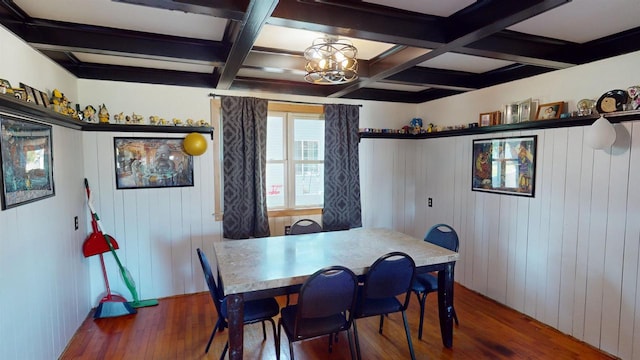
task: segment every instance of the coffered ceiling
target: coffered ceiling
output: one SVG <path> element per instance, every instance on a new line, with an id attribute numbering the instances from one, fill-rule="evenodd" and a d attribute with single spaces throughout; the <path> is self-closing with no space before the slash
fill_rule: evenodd
<path id="1" fill-rule="evenodd" d="M 243 90 L 328 97 L 416 103 L 423 102 L 635 51 L 640 50 L 640 2 L 636 0 L 479 0 L 368 0 L 51 0 L 0 0 L 0 24 L 80 78 L 204 87 L 213 90 Z M 351 40 L 358 50 L 359 80 L 345 85 L 315 85 L 305 82 L 303 52 L 314 39 L 330 35 Z"/>

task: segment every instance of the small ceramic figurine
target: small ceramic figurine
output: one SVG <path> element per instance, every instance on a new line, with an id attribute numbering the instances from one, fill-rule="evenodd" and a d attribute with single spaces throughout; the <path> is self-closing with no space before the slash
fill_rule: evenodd
<path id="1" fill-rule="evenodd" d="M 137 124 L 141 124 L 143 119 L 143 116 L 141 115 L 139 115 L 134 112 L 132 115 L 132 123 Z"/>
<path id="2" fill-rule="evenodd" d="M 117 114 L 116 113 L 113 117 L 116 124 L 120 124 L 124 123 L 124 115 L 122 111 L 121 113 Z"/>
<path id="3" fill-rule="evenodd" d="M 193 126 L 194 124 L 194 120 L 190 118 L 189 117 L 186 121 L 186 126 Z"/>
<path id="4" fill-rule="evenodd" d="M 83 121 L 91 123 L 97 123 L 98 121 L 96 110 L 92 105 L 87 105 L 83 111 L 82 110 L 83 117 Z"/>
<path id="5" fill-rule="evenodd" d="M 198 121 L 198 126 L 204 127 L 208 127 L 209 125 L 210 124 L 203 119 L 202 119 Z"/>
<path id="6" fill-rule="evenodd" d="M 627 89 L 627 90 L 630 100 L 630 106 L 632 110 L 640 110 L 640 86 L 632 86 Z"/>
<path id="7" fill-rule="evenodd" d="M 102 123 L 109 123 L 109 120 L 110 116 L 108 111 L 105 105 L 103 104 L 99 106 L 99 114 L 98 112 L 99 122 Z"/>
<path id="8" fill-rule="evenodd" d="M 159 117 L 154 115 L 153 115 L 149 117 L 149 124 L 152 125 L 158 125 L 159 121 Z"/>
<path id="9" fill-rule="evenodd" d="M 177 118 L 173 118 L 173 122 L 175 126 L 181 126 L 182 124 L 182 120 Z"/>

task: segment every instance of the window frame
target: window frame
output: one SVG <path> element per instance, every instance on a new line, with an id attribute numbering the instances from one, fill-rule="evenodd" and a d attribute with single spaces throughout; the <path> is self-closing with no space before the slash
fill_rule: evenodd
<path id="1" fill-rule="evenodd" d="M 283 118 L 283 129 L 284 149 L 283 160 L 271 160 L 267 159 L 267 164 L 283 164 L 284 170 L 284 182 L 283 187 L 286 191 L 284 202 L 284 206 L 272 207 L 268 207 L 269 213 L 276 212 L 283 212 L 298 211 L 308 209 L 321 209 L 324 204 L 314 204 L 302 206 L 295 206 L 296 197 L 295 190 L 295 169 L 297 164 L 324 164 L 324 160 L 295 160 L 294 120 L 299 119 L 324 121 L 324 112 L 323 107 L 306 105 L 302 107 L 289 104 L 285 107 L 277 106 L 272 107 L 270 103 L 268 114 L 269 117 L 276 116 Z"/>

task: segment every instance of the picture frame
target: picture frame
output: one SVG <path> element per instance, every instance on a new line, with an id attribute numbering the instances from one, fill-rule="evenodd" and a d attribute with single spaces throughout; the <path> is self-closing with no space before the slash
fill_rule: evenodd
<path id="1" fill-rule="evenodd" d="M 512 124 L 520 122 L 519 108 L 519 104 L 517 103 L 511 103 L 513 104 L 509 104 L 505 105 L 505 112 L 504 123 L 507 124 Z"/>
<path id="2" fill-rule="evenodd" d="M 508 137 L 473 140 L 472 149 L 472 191 L 477 191 L 520 196 L 535 197 L 536 156 L 537 144 L 537 135 L 528 136 Z"/>
<path id="3" fill-rule="evenodd" d="M 531 120 L 532 107 L 533 103 L 532 99 L 530 98 L 525 100 L 518 103 L 518 117 L 519 121 L 517 122 L 526 122 Z"/>
<path id="4" fill-rule="evenodd" d="M 116 183 L 116 189 L 164 188 L 169 187 L 183 187 L 194 186 L 193 161 L 193 156 L 189 155 L 183 150 L 183 138 L 154 138 L 132 137 L 114 137 L 114 152 Z"/>
<path id="5" fill-rule="evenodd" d="M 34 88 L 23 83 L 20 83 L 20 87 L 24 89 L 26 93 L 26 98 L 24 99 L 28 102 L 32 102 L 36 104 L 40 104 L 38 102 L 37 95 L 39 95 L 39 91 L 38 93 Z"/>
<path id="6" fill-rule="evenodd" d="M 484 126 L 488 126 L 497 125 L 501 123 L 501 118 L 502 114 L 501 111 L 495 111 L 493 112 L 485 113 L 481 113 L 479 116 L 478 126 L 482 127 Z"/>
<path id="7" fill-rule="evenodd" d="M 556 102 L 552 103 L 540 104 L 537 110 L 536 120 L 559 119 L 562 113 L 564 105 L 564 102 Z"/>
<path id="8" fill-rule="evenodd" d="M 1 197 L 3 210 L 51 197 L 55 195 L 53 172 L 52 136 L 52 126 L 7 115 L 0 115 L 0 161 L 2 165 L 1 177 L 2 181 L 2 190 Z"/>
<path id="9" fill-rule="evenodd" d="M 42 100 L 42 105 L 46 108 L 50 108 L 51 106 L 50 100 L 48 95 L 47 92 L 40 91 L 40 95 Z"/>

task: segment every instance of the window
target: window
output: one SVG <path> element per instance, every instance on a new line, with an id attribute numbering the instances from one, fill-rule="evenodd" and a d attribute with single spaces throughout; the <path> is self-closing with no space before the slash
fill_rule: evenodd
<path id="1" fill-rule="evenodd" d="M 267 158 L 266 175 L 267 205 L 270 210 L 322 207 L 324 198 L 324 114 L 277 111 L 269 111 L 267 123 Z"/>

